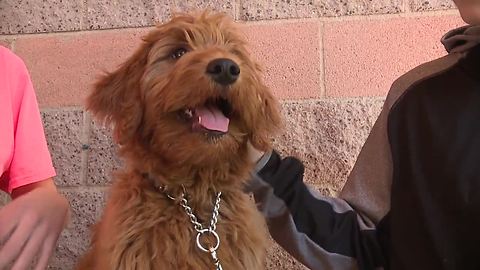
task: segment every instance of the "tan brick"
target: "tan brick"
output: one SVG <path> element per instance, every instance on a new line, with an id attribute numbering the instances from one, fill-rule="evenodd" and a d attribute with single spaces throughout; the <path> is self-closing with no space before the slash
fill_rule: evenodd
<path id="1" fill-rule="evenodd" d="M 23 36 L 18 38 L 15 43 L 15 52 L 23 58 L 29 68 L 37 94 L 39 102 L 42 107 L 82 105 L 84 100 L 96 78 L 104 70 L 112 70 L 131 55 L 141 42 L 140 38 L 151 28 L 128 29 L 69 34 L 59 34 L 36 36 Z M 250 46 L 253 56 L 259 60 L 265 67 L 265 79 L 267 84 L 276 94 L 280 99 L 293 99 L 319 97 L 321 93 L 321 60 L 319 51 L 320 33 L 318 25 L 314 23 L 300 22 L 262 25 L 245 25 L 241 28 L 246 32 L 247 39 L 251 42 Z"/>
<path id="2" fill-rule="evenodd" d="M 15 52 L 24 59 L 30 72 L 40 105 L 44 107 L 78 105 L 83 105 L 84 99 L 98 75 L 104 71 L 113 69 L 131 55 L 141 42 L 140 38 L 146 33 L 145 29 L 127 30 L 117 31 L 104 31 L 76 34 L 58 34 L 43 36 L 26 36 L 18 38 L 15 44 Z"/>
<path id="3" fill-rule="evenodd" d="M 375 14 L 398 13 L 403 11 L 402 5 L 404 1 L 398 0 L 359 0 L 355 1 L 341 0 L 292 0 L 288 1 L 280 0 L 245 0 L 241 2 L 241 19 L 248 20 L 263 20 L 289 18 L 307 18 L 329 16 L 356 15 Z"/>
<path id="4" fill-rule="evenodd" d="M 451 0 L 410 0 L 410 6 L 413 12 L 414 11 L 419 11 L 436 10 L 451 9 L 456 8 L 454 2 Z"/>
<path id="5" fill-rule="evenodd" d="M 302 99 L 319 97 L 321 94 L 321 65 L 322 61 L 320 57 L 320 34 L 319 25 L 315 23 L 305 22 L 299 22 L 295 23 L 271 23 L 263 25 L 245 25 L 242 29 L 245 33 L 249 44 L 250 50 L 254 58 L 258 60 L 264 68 L 264 77 L 267 84 L 279 99 Z"/>
<path id="6" fill-rule="evenodd" d="M 326 96 L 385 96 L 394 80 L 417 65 L 434 59 L 446 54 L 440 40 L 445 32 L 464 24 L 458 16 L 434 16 L 434 17 L 400 18 L 381 20 L 332 22 L 325 25 L 324 42 Z"/>
<path id="7" fill-rule="evenodd" d="M 0 34 L 29 33 L 79 30 L 83 9 L 83 0 L 45 0 L 41 1 L 27 0 L 2 0 L 0 3 Z"/>

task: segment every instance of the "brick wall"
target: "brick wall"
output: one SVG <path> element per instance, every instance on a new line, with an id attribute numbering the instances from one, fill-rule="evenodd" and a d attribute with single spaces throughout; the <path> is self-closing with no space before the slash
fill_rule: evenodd
<path id="1" fill-rule="evenodd" d="M 109 183 L 109 173 L 118 164 L 108 132 L 96 126 L 82 108 L 82 102 L 99 70 L 111 70 L 133 51 L 142 36 L 154 22 L 167 20 L 172 10 L 185 10 L 208 7 L 228 13 L 241 23 L 251 46 L 251 53 L 266 67 L 265 79 L 282 103 L 287 126 L 284 134 L 277 139 L 276 145 L 282 152 L 303 158 L 307 166 L 306 181 L 325 194 L 332 195 L 341 188 L 369 131 L 381 108 L 384 97 L 394 79 L 416 65 L 445 54 L 439 40 L 444 31 L 463 24 L 449 0 L 226 0 L 167 0 L 161 1 L 143 0 L 62 0 L 0 0 L 0 43 L 10 48 L 24 59 L 31 73 L 38 97 L 49 143 L 58 172 L 57 182 L 70 201 L 74 212 L 73 222 L 61 237 L 56 253 L 51 262 L 52 269 L 71 269 L 75 258 L 85 249 L 89 238 L 88 228 L 101 213 Z M 269 269 L 305 269 L 272 243 L 268 263 Z"/>

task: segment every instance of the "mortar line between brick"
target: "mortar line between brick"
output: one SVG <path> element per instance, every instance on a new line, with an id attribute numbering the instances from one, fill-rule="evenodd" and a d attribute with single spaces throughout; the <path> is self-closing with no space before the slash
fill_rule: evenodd
<path id="1" fill-rule="evenodd" d="M 346 101 L 367 100 L 371 100 L 378 101 L 385 100 L 387 96 L 379 96 L 349 97 L 332 97 L 327 96 L 319 98 L 298 99 L 285 99 L 279 100 L 280 104 L 301 103 L 312 103 L 324 101 Z"/>
<path id="2" fill-rule="evenodd" d="M 12 52 L 15 52 L 15 47 L 16 39 L 12 39 L 11 43 L 10 44 L 10 48 Z"/>
<path id="3" fill-rule="evenodd" d="M 235 5 L 234 7 L 235 11 L 234 15 L 235 13 L 235 21 L 240 21 L 241 19 L 241 12 L 242 0 L 235 0 Z"/>
<path id="4" fill-rule="evenodd" d="M 325 31 L 324 26 L 325 28 L 325 23 L 323 22 L 319 22 L 318 29 L 319 33 L 319 51 L 321 59 L 319 64 L 320 66 L 320 97 L 322 97 L 326 96 L 326 66 L 325 55 L 326 57 L 325 48 L 324 36 Z"/>
<path id="5" fill-rule="evenodd" d="M 80 29 L 85 29 L 84 24 L 86 17 L 87 15 L 88 17 L 87 0 L 83 0 L 85 1 L 82 1 L 82 15 L 80 17 Z"/>
<path id="6" fill-rule="evenodd" d="M 65 106 L 60 105 L 58 106 L 42 106 L 41 105 L 40 110 L 45 112 L 58 111 L 59 109 L 63 111 L 70 111 L 83 110 L 83 106 L 79 105 L 80 106 L 69 106 L 71 105 Z"/>
<path id="7" fill-rule="evenodd" d="M 91 120 L 90 115 L 87 111 L 83 111 L 83 125 L 81 141 L 82 145 L 81 160 L 81 170 L 80 177 L 81 177 L 80 181 L 83 185 L 87 185 L 88 169 L 88 151 L 90 143 L 91 127 Z"/>
<path id="8" fill-rule="evenodd" d="M 111 184 L 92 184 L 86 183 L 88 184 L 84 185 L 84 187 L 91 188 L 95 188 L 97 187 L 107 189 L 111 187 Z"/>
<path id="9" fill-rule="evenodd" d="M 108 190 L 110 186 L 62 186 L 58 187 L 60 191 L 106 191 Z"/>
<path id="10" fill-rule="evenodd" d="M 445 10 L 434 10 L 414 12 L 410 12 L 408 13 L 404 12 L 389 14 L 375 14 L 353 15 L 349 15 L 333 17 L 334 16 L 326 17 L 300 18 L 286 18 L 270 20 L 269 19 L 253 21 L 239 21 L 240 23 L 248 25 L 260 25 L 277 24 L 290 23 L 320 21 L 326 22 L 349 21 L 356 21 L 361 20 L 368 21 L 385 20 L 399 18 L 418 18 L 427 17 L 446 16 L 459 15 L 457 9 L 447 9 Z"/>
<path id="11" fill-rule="evenodd" d="M 408 0 L 404 0 L 404 12 L 407 14 L 413 13 L 412 12 L 410 5 L 410 1 Z"/>

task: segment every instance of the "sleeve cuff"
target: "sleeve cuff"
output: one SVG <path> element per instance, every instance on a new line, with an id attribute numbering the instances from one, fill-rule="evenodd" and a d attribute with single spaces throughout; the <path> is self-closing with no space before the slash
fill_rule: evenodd
<path id="1" fill-rule="evenodd" d="M 255 169 L 254 167 L 254 172 L 257 173 L 261 171 L 266 165 L 270 159 L 272 155 L 273 151 L 269 151 L 265 153 L 264 154 L 256 164 Z"/>
<path id="2" fill-rule="evenodd" d="M 33 175 L 23 177 L 19 178 L 15 178 L 11 179 L 6 190 L 10 195 L 14 189 L 27 185 L 45 180 L 56 176 L 56 171 L 52 168 L 49 170 L 47 170 L 42 173 L 40 173 Z"/>

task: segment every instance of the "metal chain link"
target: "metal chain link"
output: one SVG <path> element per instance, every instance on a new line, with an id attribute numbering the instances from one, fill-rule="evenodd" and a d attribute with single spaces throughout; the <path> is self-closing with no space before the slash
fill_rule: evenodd
<path id="1" fill-rule="evenodd" d="M 197 218 L 193 212 L 192 208 L 188 205 L 188 202 L 183 193 L 181 199 L 180 204 L 184 209 L 187 215 L 190 219 L 190 222 L 193 224 L 196 231 L 199 232 L 203 230 L 203 225 L 200 223 L 199 222 Z"/>
<path id="2" fill-rule="evenodd" d="M 221 192 L 218 192 L 216 198 L 214 205 L 214 207 L 210 224 L 210 229 L 211 231 L 215 231 L 216 229 L 216 225 L 218 221 L 219 211 L 220 204 L 221 200 Z"/>
<path id="3" fill-rule="evenodd" d="M 216 252 L 220 244 L 220 240 L 216 231 L 216 225 L 218 221 L 219 211 L 221 200 L 221 192 L 217 193 L 215 201 L 209 228 L 205 229 L 196 216 L 193 212 L 193 209 L 189 205 L 188 201 L 186 197 L 186 189 L 182 184 L 183 192 L 180 196 L 180 205 L 183 207 L 186 214 L 189 218 L 194 228 L 197 232 L 197 247 L 203 251 L 209 253 L 212 257 L 216 270 L 223 270 L 219 260 Z M 215 238 L 217 242 L 213 247 L 207 248 L 203 247 L 200 241 L 200 236 L 207 233 L 212 234 Z M 171 200 L 176 201 L 177 199 L 167 193 L 165 185 L 158 188 Z"/>

